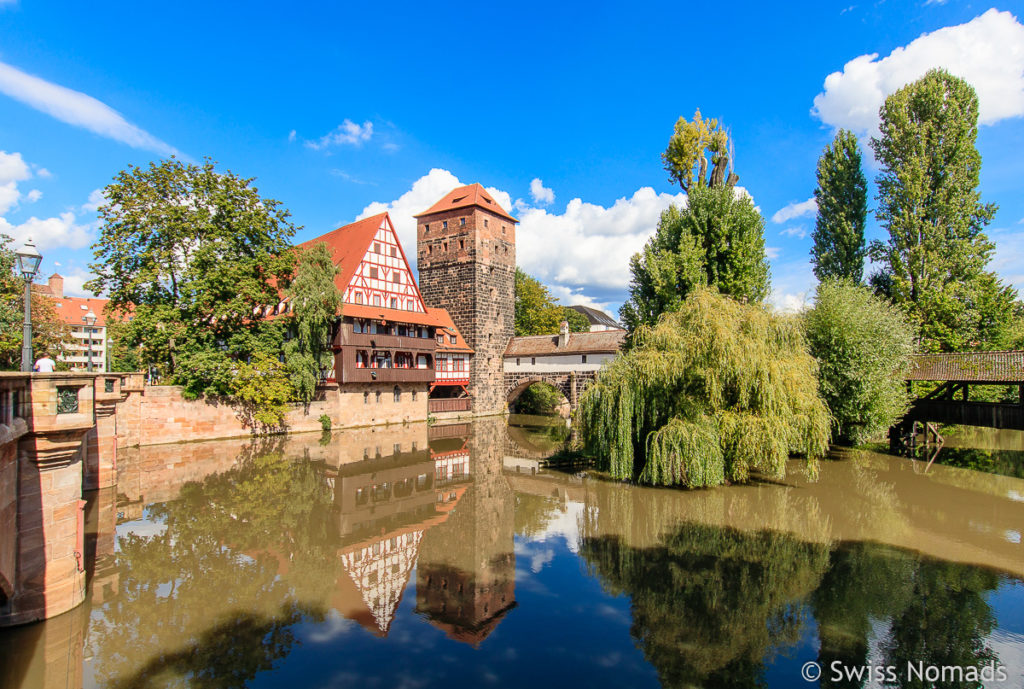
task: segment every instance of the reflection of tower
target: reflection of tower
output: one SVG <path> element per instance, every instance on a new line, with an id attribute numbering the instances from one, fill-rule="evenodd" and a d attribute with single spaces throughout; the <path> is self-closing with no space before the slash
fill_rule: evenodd
<path id="1" fill-rule="evenodd" d="M 365 460 L 342 464 L 333 478 L 338 529 L 342 544 L 338 554 L 343 572 L 338 578 L 331 606 L 378 636 L 387 635 L 418 557 L 420 545 L 427 530 L 445 521 L 465 490 L 457 472 L 460 465 L 449 457 L 435 458 L 432 451 L 412 441 L 410 450 L 403 450 L 405 443 L 394 443 L 392 455 L 377 455 L 378 447 L 364 449 Z M 462 465 L 464 479 L 465 461 Z"/>
<path id="2" fill-rule="evenodd" d="M 447 309 L 458 330 L 475 352 L 470 361 L 470 391 L 474 414 L 500 413 L 504 408 L 503 379 L 503 355 L 514 328 L 515 225 L 518 221 L 502 208 L 480 184 L 456 188 L 417 217 L 417 260 L 421 292 L 426 306 Z"/>
<path id="3" fill-rule="evenodd" d="M 435 626 L 444 629 L 452 638 L 477 645 L 489 635 L 508 611 L 515 606 L 515 563 L 513 549 L 513 496 L 510 486 L 502 474 L 505 418 L 477 419 L 473 426 L 473 435 L 470 441 L 472 483 L 447 521 L 423 536 L 417 573 L 417 612 L 428 617 Z"/>

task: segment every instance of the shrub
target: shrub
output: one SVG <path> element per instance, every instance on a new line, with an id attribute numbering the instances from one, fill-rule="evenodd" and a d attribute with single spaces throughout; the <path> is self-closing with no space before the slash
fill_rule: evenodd
<path id="1" fill-rule="evenodd" d="M 819 285 L 814 307 L 803 315 L 810 351 L 819 362 L 819 389 L 831 412 L 835 434 L 840 439 L 857 444 L 880 435 L 905 413 L 909 402 L 903 378 L 913 351 L 914 330 L 900 310 L 875 295 L 867 288 L 847 281 L 827 280 Z"/>

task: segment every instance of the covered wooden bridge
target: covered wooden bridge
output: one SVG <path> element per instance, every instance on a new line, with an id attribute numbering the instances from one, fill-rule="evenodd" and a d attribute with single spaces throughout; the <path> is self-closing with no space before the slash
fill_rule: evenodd
<path id="1" fill-rule="evenodd" d="M 1024 430 L 1024 351 L 992 351 L 918 355 L 914 356 L 907 377 L 908 385 L 914 381 L 940 382 L 939 386 L 923 397 L 914 401 L 901 422 L 894 430 L 901 436 L 912 432 L 916 424 L 952 424 Z M 991 402 L 971 400 L 971 389 L 991 385 L 1012 386 L 1016 389 L 1013 401 Z"/>

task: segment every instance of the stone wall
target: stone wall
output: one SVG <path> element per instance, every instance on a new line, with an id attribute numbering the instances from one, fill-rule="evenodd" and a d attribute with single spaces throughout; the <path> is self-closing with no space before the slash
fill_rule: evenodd
<path id="1" fill-rule="evenodd" d="M 140 390 L 130 391 L 117 411 L 118 447 L 128 447 L 249 436 L 253 434 L 237 407 L 219 399 L 185 399 L 179 386 L 149 386 Z M 356 384 L 328 385 L 320 389 L 316 399 L 306 408 L 300 404 L 292 405 L 286 415 L 283 429 L 287 432 L 321 431 L 320 415 L 331 417 L 333 427 L 340 428 L 425 421 L 427 417 L 428 384 L 398 384 L 399 400 L 395 402 L 395 384 L 366 383 Z"/>
<path id="2" fill-rule="evenodd" d="M 418 218 L 417 253 L 421 294 L 428 306 L 446 309 L 474 353 L 470 362 L 470 387 L 474 414 L 500 413 L 506 409 L 503 391 L 503 355 L 514 326 L 515 222 L 481 208 L 473 207 L 445 211 Z"/>

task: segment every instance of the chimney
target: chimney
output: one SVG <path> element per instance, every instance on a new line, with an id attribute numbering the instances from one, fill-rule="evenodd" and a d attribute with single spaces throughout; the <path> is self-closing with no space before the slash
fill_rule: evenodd
<path id="1" fill-rule="evenodd" d="M 569 326 L 568 321 L 562 320 L 559 327 L 560 327 L 558 339 L 558 348 L 562 348 L 565 347 L 568 341 L 569 333 Z"/>
<path id="2" fill-rule="evenodd" d="M 54 297 L 60 299 L 64 298 L 63 289 L 64 280 L 63 277 L 56 273 L 54 273 L 48 280 L 48 284 Z"/>

